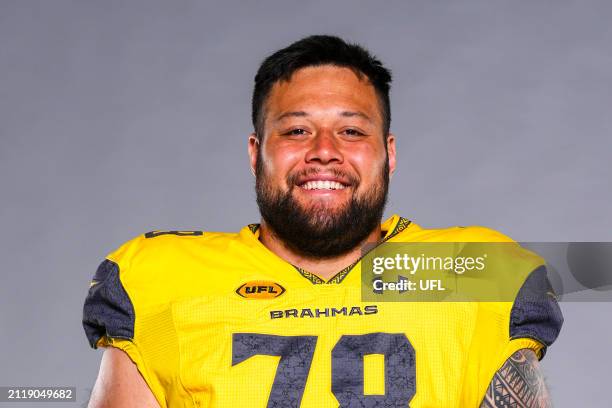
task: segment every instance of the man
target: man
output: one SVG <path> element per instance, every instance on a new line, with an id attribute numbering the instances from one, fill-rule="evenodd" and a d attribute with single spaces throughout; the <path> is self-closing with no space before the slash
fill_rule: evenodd
<path id="1" fill-rule="evenodd" d="M 533 292 L 550 290 L 542 266 L 520 272 L 523 286 L 513 302 L 361 302 L 361 257 L 366 243 L 417 242 L 507 242 L 511 239 L 483 227 L 426 230 L 397 214 L 382 222 L 389 181 L 396 167 L 395 136 L 390 133 L 389 72 L 364 49 L 332 36 L 309 36 L 267 57 L 256 74 L 252 117 L 255 130 L 247 140 L 262 223 L 248 225 L 236 234 L 190 231 L 155 231 L 136 238 L 109 255 L 96 272 L 84 308 L 84 327 L 92 347 L 106 346 L 90 407 L 455 407 L 550 406 L 550 402 L 537 361 L 557 336 L 563 321 L 556 301 L 550 297 L 535 306 L 522 298 L 524 287 Z"/>

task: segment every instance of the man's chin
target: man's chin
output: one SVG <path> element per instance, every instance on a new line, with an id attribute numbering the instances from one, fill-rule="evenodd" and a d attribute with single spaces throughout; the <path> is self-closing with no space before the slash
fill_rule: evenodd
<path id="1" fill-rule="evenodd" d="M 317 203 L 306 206 L 300 204 L 297 206 L 304 219 L 309 220 L 309 224 L 313 226 L 322 226 L 327 225 L 344 216 L 347 210 L 347 206 L 345 205 L 335 204 L 331 205 L 324 203 Z"/>

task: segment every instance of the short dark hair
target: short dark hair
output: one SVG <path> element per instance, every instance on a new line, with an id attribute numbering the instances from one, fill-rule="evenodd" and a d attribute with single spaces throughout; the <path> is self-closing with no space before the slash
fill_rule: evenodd
<path id="1" fill-rule="evenodd" d="M 313 35 L 299 40 L 267 57 L 260 66 L 255 77 L 255 84 L 252 99 L 252 122 L 258 139 L 263 138 L 265 111 L 264 106 L 271 89 L 276 82 L 282 80 L 289 80 L 294 72 L 305 67 L 325 65 L 333 65 L 352 69 L 358 76 L 365 75 L 374 87 L 379 100 L 379 104 L 383 123 L 383 136 L 388 135 L 391 119 L 389 93 L 392 78 L 390 70 L 384 67 L 381 62 L 363 47 L 357 44 L 351 44 L 336 36 L 324 35 Z"/>

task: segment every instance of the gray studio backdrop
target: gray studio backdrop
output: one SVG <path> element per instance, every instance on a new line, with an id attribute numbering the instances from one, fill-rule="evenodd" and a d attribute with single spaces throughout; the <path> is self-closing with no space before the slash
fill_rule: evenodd
<path id="1" fill-rule="evenodd" d="M 0 241 L 2 281 L 0 288 L 0 385 L 75 385 L 79 401 L 68 406 L 83 406 L 94 382 L 102 352 L 89 349 L 80 324 L 83 298 L 99 261 L 123 241 L 151 229 L 198 229 L 232 231 L 259 219 L 246 154 L 246 138 L 250 130 L 250 93 L 255 70 L 265 55 L 307 34 L 331 32 L 368 46 L 393 70 L 395 77 L 392 93 L 393 128 L 398 140 L 399 167 L 393 181 L 387 214 L 399 213 L 426 227 L 478 224 L 493 227 L 521 241 L 612 241 L 610 156 L 612 151 L 612 3 L 605 1 L 256 1 L 42 1 L 0 0 Z M 609 368 L 612 361 L 611 303 L 562 303 L 566 326 L 542 363 L 557 407 L 608 407 Z M 22 403 L 19 407 L 47 405 Z"/>

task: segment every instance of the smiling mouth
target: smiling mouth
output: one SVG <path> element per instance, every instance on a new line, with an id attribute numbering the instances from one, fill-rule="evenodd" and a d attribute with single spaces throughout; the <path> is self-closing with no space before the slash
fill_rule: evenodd
<path id="1" fill-rule="evenodd" d="M 336 181 L 324 180 L 310 180 L 298 186 L 306 190 L 342 190 L 348 187 L 341 183 Z"/>

